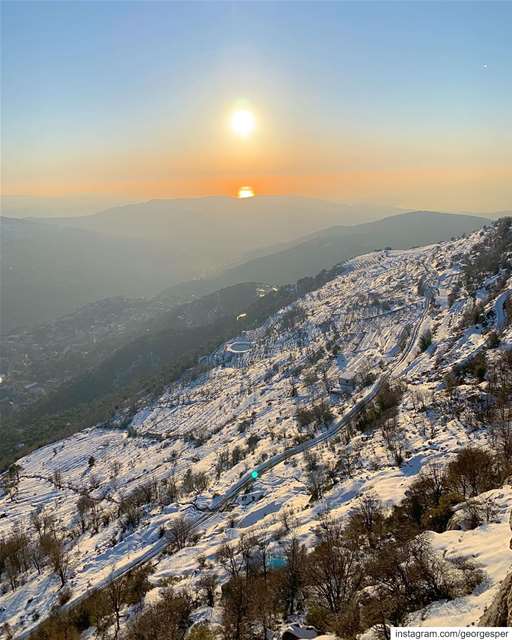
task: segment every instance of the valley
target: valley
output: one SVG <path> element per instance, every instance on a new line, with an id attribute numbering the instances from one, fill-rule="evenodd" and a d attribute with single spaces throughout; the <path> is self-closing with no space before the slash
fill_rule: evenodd
<path id="1" fill-rule="evenodd" d="M 0 525 L 7 536 L 12 526 L 26 527 L 35 513 L 43 519 L 50 516 L 60 531 L 70 532 L 63 540 L 69 554 L 65 583 L 70 593 L 61 615 L 137 567 L 151 565 L 149 593 L 158 593 L 169 580 L 181 588 L 196 590 L 205 571 L 196 569 L 206 563 L 222 582 L 230 577 L 217 558 L 224 544 L 235 546 L 251 536 L 264 540 L 275 557 L 286 556 L 291 539 L 313 548 L 319 525 L 327 518 L 345 523 L 364 498 L 373 495 L 387 512 L 398 506 L 421 476 L 455 459 L 466 448 L 489 448 L 496 442 L 480 404 L 491 392 L 473 364 L 485 353 L 487 376 L 491 376 L 512 345 L 509 298 L 511 289 L 507 252 L 499 252 L 497 273 L 476 272 L 476 299 L 468 293 L 467 261 L 493 253 L 493 227 L 464 238 L 416 249 L 378 251 L 346 261 L 332 280 L 270 316 L 262 325 L 245 330 L 201 359 L 199 365 L 168 385 L 156 400 L 141 400 L 100 426 L 90 428 L 19 459 L 19 480 L 2 499 Z M 449 614 L 451 624 L 474 624 L 489 604 L 512 559 L 507 544 L 507 520 L 512 504 L 511 488 L 505 483 L 502 488 L 484 487 L 483 496 L 495 504 L 490 524 L 429 534 L 433 549 L 443 549 L 444 558 L 475 558 L 485 578 L 478 590 L 413 614 L 408 623 L 442 624 Z M 46 570 L 27 574 L 24 582 L 0 598 L 6 620 L 26 638 L 38 617 L 44 617 L 59 596 L 59 580 Z M 217 609 L 201 609 L 200 620 L 216 623 Z M 82 517 L 77 510 L 78 497 L 86 495 L 91 505 Z M 251 345 L 251 349 L 228 349 L 234 343 Z"/>

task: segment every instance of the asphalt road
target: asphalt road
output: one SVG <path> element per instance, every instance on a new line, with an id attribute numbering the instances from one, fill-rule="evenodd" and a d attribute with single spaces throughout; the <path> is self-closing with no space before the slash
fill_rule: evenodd
<path id="1" fill-rule="evenodd" d="M 397 378 L 401 372 L 416 344 L 422 324 L 428 314 L 430 303 L 434 295 L 433 287 L 428 287 L 425 296 L 423 313 L 415 324 L 412 331 L 406 348 L 390 371 L 383 373 L 364 397 L 357 402 L 351 409 L 327 430 L 318 436 L 286 450 L 270 458 L 256 467 L 246 474 L 223 495 L 214 500 L 211 510 L 200 515 L 192 524 L 192 530 L 196 530 L 213 518 L 229 504 L 248 486 L 255 482 L 251 474 L 255 469 L 259 476 L 285 461 L 317 446 L 333 438 L 373 401 L 386 381 L 392 378 Z M 120 578 L 145 564 L 163 552 L 172 542 L 164 536 L 143 554 L 129 563 L 111 573 L 93 586 L 70 600 L 58 610 L 62 612 L 69 612 L 94 593 L 104 588 L 111 582 Z M 14 636 L 18 640 L 27 640 L 43 621 Z"/>

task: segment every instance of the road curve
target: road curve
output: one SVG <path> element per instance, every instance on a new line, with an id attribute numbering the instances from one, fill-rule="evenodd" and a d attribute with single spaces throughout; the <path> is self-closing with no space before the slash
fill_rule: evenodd
<path id="1" fill-rule="evenodd" d="M 433 288 L 426 286 L 423 312 L 413 328 L 406 347 L 400 358 L 393 365 L 392 369 L 383 373 L 373 385 L 365 396 L 327 430 L 318 436 L 286 450 L 270 458 L 253 469 L 260 475 L 291 458 L 315 447 L 333 438 L 373 401 L 386 381 L 399 375 L 404 365 L 415 347 L 421 327 L 428 314 L 429 308 L 435 292 Z M 94 593 L 104 588 L 111 582 L 120 578 L 143 565 L 160 554 L 169 546 L 170 540 L 164 536 L 143 554 L 126 565 L 112 572 L 94 585 L 59 608 L 62 613 L 69 612 Z M 200 515 L 192 524 L 192 530 L 196 530 L 213 518 L 238 496 L 246 487 L 254 483 L 251 472 L 247 472 L 242 478 L 229 489 L 224 495 L 213 500 L 211 510 Z M 43 620 L 13 637 L 17 640 L 27 640 L 45 620 Z"/>

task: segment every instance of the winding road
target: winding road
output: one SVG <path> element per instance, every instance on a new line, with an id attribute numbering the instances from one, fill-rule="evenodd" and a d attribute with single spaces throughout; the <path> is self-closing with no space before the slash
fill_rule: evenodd
<path id="1" fill-rule="evenodd" d="M 199 529 L 212 519 L 228 505 L 248 486 L 254 483 L 254 479 L 251 474 L 255 470 L 259 476 L 287 460 L 319 445 L 333 438 L 373 401 L 386 381 L 400 376 L 415 346 L 419 336 L 422 324 L 428 315 L 430 304 L 435 294 L 434 286 L 425 285 L 424 301 L 422 314 L 413 327 L 406 347 L 399 358 L 388 371 L 384 372 L 372 386 L 366 395 L 353 405 L 354 406 L 327 430 L 318 436 L 286 450 L 268 459 L 247 473 L 236 483 L 229 488 L 227 492 L 213 500 L 211 508 L 196 518 L 191 525 L 192 531 Z M 68 612 L 80 604 L 94 593 L 106 587 L 109 583 L 122 577 L 135 569 L 140 567 L 162 553 L 172 543 L 166 535 L 156 542 L 143 554 L 118 569 L 114 569 L 110 574 L 82 593 L 73 598 L 60 608 L 60 612 Z M 27 640 L 44 620 L 14 636 L 18 640 Z"/>

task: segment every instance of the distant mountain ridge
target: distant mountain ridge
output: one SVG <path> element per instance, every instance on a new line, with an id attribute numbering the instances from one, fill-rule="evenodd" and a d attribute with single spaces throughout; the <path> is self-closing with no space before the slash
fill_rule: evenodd
<path id="1" fill-rule="evenodd" d="M 183 302 L 227 286 L 252 281 L 283 284 L 317 272 L 352 255 L 387 245 L 399 248 L 441 240 L 474 230 L 486 222 L 485 218 L 447 214 L 412 213 L 360 225 L 342 225 L 357 209 L 333 203 L 300 198 L 264 197 L 244 202 L 230 198 L 195 199 L 179 201 L 152 201 L 143 205 L 125 205 L 95 215 L 77 218 L 31 219 L 2 218 L 2 297 L 1 326 L 3 334 L 17 327 L 35 326 L 76 310 L 82 305 L 107 297 L 115 296 L 152 298 L 161 292 L 174 303 Z"/>
<path id="2" fill-rule="evenodd" d="M 105 297 L 117 296 L 134 297 L 154 295 L 169 283 L 169 273 L 175 273 L 180 278 L 187 277 L 189 272 L 180 272 L 178 262 L 164 251 L 132 239 L 120 239 L 89 230 L 49 225 L 38 221 L 1 218 L 1 263 L 2 271 L 1 294 L 1 330 L 5 333 L 17 327 L 38 325 L 75 310 L 81 306 Z"/>
<path id="3" fill-rule="evenodd" d="M 409 248 L 413 246 L 431 244 L 474 231 L 491 221 L 482 217 L 422 211 L 415 211 L 388 217 L 378 221 L 350 226 L 336 226 L 316 232 L 296 242 L 289 243 L 288 247 L 274 254 L 261 256 L 226 270 L 217 277 L 206 281 L 193 282 L 172 287 L 162 293 L 159 297 L 171 297 L 179 293 L 191 295 L 196 291 L 202 294 L 214 289 L 249 280 L 285 284 L 318 272 L 350 257 L 388 246 L 397 249 Z"/>

